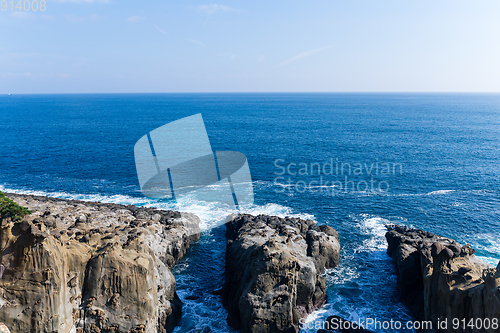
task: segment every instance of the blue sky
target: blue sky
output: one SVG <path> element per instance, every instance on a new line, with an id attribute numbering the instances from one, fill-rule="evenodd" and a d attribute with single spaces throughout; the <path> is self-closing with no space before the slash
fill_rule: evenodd
<path id="1" fill-rule="evenodd" d="M 183 1 L 47 0 L 45 12 L 19 12 L 16 8 L 0 11 L 0 93 L 187 92 L 331 92 L 358 91 L 500 92 L 500 0 L 470 1 L 454 0 L 430 1 L 390 0 L 235 1 Z"/>

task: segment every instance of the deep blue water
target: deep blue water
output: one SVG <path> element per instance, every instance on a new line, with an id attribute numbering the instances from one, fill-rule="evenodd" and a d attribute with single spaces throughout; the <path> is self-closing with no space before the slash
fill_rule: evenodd
<path id="1" fill-rule="evenodd" d="M 408 320 L 412 317 L 399 300 L 393 266 L 385 252 L 384 223 L 399 223 L 431 231 L 472 245 L 483 260 L 496 265 L 500 258 L 500 94 L 117 94 L 107 95 L 18 95 L 0 97 L 0 190 L 49 195 L 59 197 L 174 208 L 173 203 L 142 197 L 137 179 L 133 153 L 134 143 L 146 133 L 169 122 L 198 113 L 202 113 L 213 150 L 236 150 L 247 156 L 254 183 L 255 205 L 243 209 L 247 212 L 299 216 L 332 226 L 339 232 L 343 249 L 340 267 L 326 271 L 329 304 L 311 316 L 310 320 L 337 314 L 352 320 L 369 317 L 381 320 Z M 212 228 L 230 212 L 226 207 L 186 200 L 178 203 L 181 209 L 193 212 L 201 217 L 204 231 L 200 241 L 174 269 L 178 282 L 178 293 L 185 303 L 184 314 L 178 333 L 210 326 L 213 332 L 229 332 L 219 297 L 210 293 L 223 284 L 224 246 L 224 227 Z M 201 296 L 194 300 L 187 300 L 186 296 Z M 329 161 L 334 168 L 334 175 L 330 174 Z M 330 187 L 332 181 L 339 181 L 335 188 Z M 281 174 L 289 165 L 290 173 Z"/>

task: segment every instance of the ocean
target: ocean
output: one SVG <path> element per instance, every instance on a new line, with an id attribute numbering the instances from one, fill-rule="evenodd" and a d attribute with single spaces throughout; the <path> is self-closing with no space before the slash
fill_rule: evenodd
<path id="1" fill-rule="evenodd" d="M 202 238 L 174 268 L 179 296 L 184 303 L 183 316 L 176 332 L 194 332 L 209 326 L 212 332 L 233 332 L 225 322 L 226 313 L 218 296 L 212 293 L 223 285 L 225 238 L 225 226 L 220 224 L 232 210 L 220 204 L 198 202 L 186 197 L 177 202 L 150 199 L 143 196 L 138 183 L 134 160 L 134 145 L 143 135 L 165 124 L 201 112 L 213 151 L 239 151 L 246 155 L 252 175 L 255 203 L 239 209 L 247 213 L 301 217 L 332 226 L 339 232 L 342 249 L 340 266 L 326 271 L 328 304 L 308 317 L 309 324 L 333 314 L 355 321 L 366 319 L 409 321 L 412 317 L 399 298 L 393 263 L 386 253 L 385 224 L 395 223 L 422 229 L 472 245 L 481 259 L 496 266 L 500 258 L 500 94 L 485 94 L 295 93 L 242 94 L 113 94 L 25 95 L 0 96 L 0 191 L 42 195 L 62 198 L 108 202 L 190 211 L 201 218 Z M 313 328 L 302 332 L 316 332 Z"/>

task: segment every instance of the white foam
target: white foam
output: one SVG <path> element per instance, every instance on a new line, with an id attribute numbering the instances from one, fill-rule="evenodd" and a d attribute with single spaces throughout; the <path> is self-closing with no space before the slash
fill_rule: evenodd
<path id="1" fill-rule="evenodd" d="M 8 188 L 0 185 L 0 190 L 6 192 L 50 197 L 64 199 L 110 203 L 133 205 L 193 213 L 200 218 L 200 229 L 207 231 L 225 222 L 226 217 L 233 213 L 246 213 L 254 215 L 272 215 L 282 217 L 286 216 L 314 220 L 314 215 L 295 213 L 292 208 L 277 204 L 271 203 L 264 205 L 251 205 L 242 207 L 238 210 L 226 205 L 210 202 L 202 202 L 194 200 L 188 195 L 176 202 L 164 202 L 144 197 L 134 197 L 126 195 L 113 195 L 109 196 L 96 194 L 89 195 L 58 192 L 23 190 Z M 202 329 L 208 326 L 213 333 L 233 332 L 227 325 L 225 320 L 227 313 L 217 296 L 210 296 L 204 302 L 185 300 L 186 305 L 183 309 L 183 316 L 181 320 L 181 326 L 175 327 L 174 333 L 189 330 Z M 190 277 L 182 274 L 177 274 L 178 285 L 189 283 Z M 182 272 L 188 270 L 189 260 L 178 264 L 177 271 Z M 178 293 L 181 299 L 192 293 L 188 290 L 177 289 Z M 154 234 L 151 239 L 156 251 L 161 251 L 162 247 L 157 244 Z"/>
<path id="2" fill-rule="evenodd" d="M 360 222 L 359 226 L 362 233 L 366 235 L 370 235 L 371 237 L 363 241 L 361 245 L 354 249 L 354 253 L 361 252 L 370 252 L 374 251 L 383 250 L 387 248 L 385 236 L 387 229 L 386 231 L 385 225 L 391 223 L 391 221 L 377 216 L 371 216 L 364 214 Z"/>
<path id="3" fill-rule="evenodd" d="M 355 308 L 352 304 L 347 304 L 345 299 L 342 296 L 336 295 L 332 300 L 323 307 L 314 311 L 306 318 L 305 323 L 299 333 L 316 333 L 320 327 L 322 325 L 329 315 L 337 314 L 347 320 L 354 322 L 364 321 L 367 318 L 373 318 L 373 310 L 366 307 Z M 338 308 L 339 304 L 342 309 L 340 314 Z"/>
<path id="4" fill-rule="evenodd" d="M 18 194 L 41 196 L 63 199 L 76 200 L 91 202 L 113 203 L 118 204 L 152 207 L 160 209 L 187 212 L 197 215 L 201 219 L 200 228 L 203 230 L 207 230 L 224 223 L 226 217 L 233 213 L 246 213 L 254 215 L 262 214 L 283 217 L 287 216 L 305 219 L 314 220 L 314 216 L 309 214 L 301 214 L 294 212 L 292 208 L 272 203 L 260 206 L 254 204 L 247 206 L 243 206 L 238 210 L 226 205 L 212 202 L 202 202 L 194 200 L 188 196 L 183 197 L 179 202 L 164 202 L 148 198 L 143 196 L 139 197 L 134 197 L 127 195 L 111 195 L 111 196 L 96 194 L 76 194 L 64 192 L 55 192 L 11 189 L 0 184 L 0 191 Z"/>
<path id="5" fill-rule="evenodd" d="M 473 248 L 476 249 L 476 257 L 480 259 L 484 262 L 492 265 L 497 266 L 500 260 L 500 240 L 496 234 L 483 233 L 474 235 L 470 241 Z"/>
<path id="6" fill-rule="evenodd" d="M 476 258 L 485 263 L 494 267 L 498 267 L 497 266 L 500 262 L 500 260 L 496 258 L 484 256 L 480 256 L 476 255 Z"/>
<path id="7" fill-rule="evenodd" d="M 344 259 L 337 267 L 325 270 L 325 279 L 328 285 L 341 285 L 356 279 L 360 276 L 360 273 L 354 268 L 345 263 L 345 260 Z"/>
<path id="8" fill-rule="evenodd" d="M 143 205 L 152 204 L 154 201 L 145 197 L 134 197 L 126 195 L 113 195 L 109 196 L 97 194 L 75 194 L 64 192 L 53 192 L 34 190 L 22 190 L 7 188 L 0 184 L 0 191 L 12 193 L 19 194 L 50 197 L 54 198 L 92 202 L 112 203 L 128 205 Z"/>
<path id="9" fill-rule="evenodd" d="M 454 190 L 436 190 L 438 191 L 433 191 L 426 194 L 429 195 L 441 195 L 448 194 L 456 191 Z"/>
<path id="10" fill-rule="evenodd" d="M 323 328 L 323 326 L 322 325 L 325 319 L 327 312 L 328 311 L 326 307 L 323 307 L 319 309 L 314 311 L 306 317 L 305 321 L 301 321 L 300 324 L 301 324 L 299 328 L 303 328 L 299 331 L 302 333 L 316 333 L 317 330 Z M 319 325 L 321 326 L 316 326 Z"/>
<path id="11" fill-rule="evenodd" d="M 364 288 L 365 284 L 368 289 L 374 284 L 373 280 L 366 280 L 366 276 L 362 276 L 358 269 L 356 261 L 357 253 L 364 252 L 370 255 L 384 253 L 380 258 L 388 258 L 385 252 L 387 246 L 385 236 L 387 231 L 384 225 L 393 223 L 391 220 L 373 215 L 363 214 L 350 217 L 357 223 L 355 227 L 359 229 L 359 233 L 366 238 L 359 245 L 355 245 L 353 249 L 353 254 L 343 252 L 341 262 L 336 268 L 326 270 L 325 277 L 328 286 L 332 285 L 337 287 L 344 286 L 348 288 Z M 301 333 L 316 333 L 317 329 L 314 324 L 322 323 L 329 315 L 337 314 L 346 319 L 354 322 L 368 318 L 373 318 L 375 309 L 357 304 L 350 304 L 351 299 L 347 299 L 343 294 L 337 294 L 328 299 L 328 303 L 322 308 L 315 311 L 308 316 L 306 320 L 306 324 L 311 324 L 301 331 Z M 378 316 L 386 316 L 384 312 L 375 314 Z M 378 260 L 377 257 L 371 259 Z"/>

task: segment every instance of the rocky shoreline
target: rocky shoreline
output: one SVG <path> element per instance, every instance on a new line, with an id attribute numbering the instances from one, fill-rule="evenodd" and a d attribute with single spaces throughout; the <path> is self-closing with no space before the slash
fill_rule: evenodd
<path id="1" fill-rule="evenodd" d="M 500 320 L 500 262 L 496 269 L 484 263 L 474 256 L 475 250 L 467 245 L 463 246 L 453 240 L 420 230 L 399 226 L 387 226 L 388 254 L 394 259 L 398 283 L 403 300 L 413 313 L 416 319 L 422 321 L 432 321 L 434 330 L 422 330 L 422 332 L 483 332 L 490 333 L 499 332 L 500 328 L 491 326 L 492 319 Z M 461 324 L 463 319 L 466 326 L 459 329 L 453 327 L 453 321 L 458 319 Z M 447 321 L 447 328 L 440 328 L 438 324 Z M 486 322 L 490 322 L 489 330 L 484 328 Z"/>
<path id="2" fill-rule="evenodd" d="M 227 236 L 225 284 L 223 294 L 223 302 L 228 310 L 228 324 L 244 333 L 249 332 L 299 332 L 299 320 L 325 303 L 326 290 L 325 279 L 321 274 L 325 269 L 337 266 L 339 262 L 340 245 L 337 232 L 329 226 L 317 226 L 313 221 L 294 218 L 283 218 L 260 215 L 261 216 L 241 215 L 230 217 L 230 221 L 226 224 Z"/>
<path id="3" fill-rule="evenodd" d="M 182 303 L 176 293 L 176 283 L 170 269 L 200 237 L 199 218 L 192 214 L 121 205 L 78 201 L 26 195 L 6 194 L 9 198 L 33 212 L 21 219 L 0 218 L 0 325 L 5 324 L 11 332 L 74 333 L 118 333 L 133 332 L 162 333 L 171 332 L 181 317 Z M 299 332 L 300 320 L 326 303 L 326 286 L 322 272 L 339 264 L 340 246 L 338 234 L 333 228 L 307 220 L 259 215 L 238 214 L 229 216 L 226 225 L 225 283 L 219 293 L 228 312 L 227 324 L 244 333 Z M 478 260 L 469 246 L 420 230 L 391 225 L 387 227 L 388 255 L 394 259 L 398 283 L 403 301 L 413 313 L 416 320 L 433 322 L 434 329 L 420 332 L 498 332 L 498 329 L 450 329 L 437 328 L 442 320 L 500 318 L 500 263 L 497 269 Z M 353 324 L 348 330 L 322 330 L 317 332 L 370 332 Z M 333 314 L 324 323 L 331 323 L 345 320 Z M 202 332 L 211 332 L 207 326 Z"/>
<path id="4" fill-rule="evenodd" d="M 170 270 L 173 264 L 185 254 L 189 245 L 200 237 L 199 220 L 195 215 L 130 206 L 76 201 L 24 195 L 6 194 L 19 204 L 30 209 L 32 213 L 19 222 L 6 218 L 2 219 L 0 230 L 1 257 L 0 276 L 0 320 L 13 332 L 107 333 L 136 332 L 170 332 L 180 318 L 182 304 L 175 291 L 175 279 Z"/>

